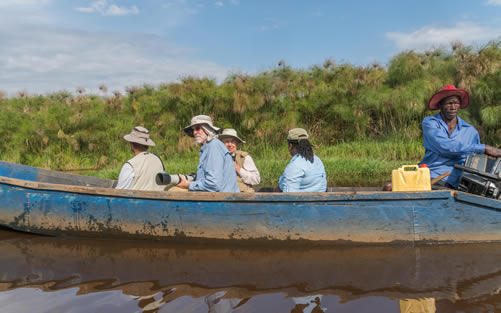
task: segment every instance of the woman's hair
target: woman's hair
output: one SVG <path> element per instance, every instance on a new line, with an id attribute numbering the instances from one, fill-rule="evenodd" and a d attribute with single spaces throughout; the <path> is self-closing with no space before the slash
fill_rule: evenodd
<path id="1" fill-rule="evenodd" d="M 313 148 L 309 140 L 305 139 L 300 139 L 302 140 L 296 141 L 289 140 L 288 142 L 292 144 L 295 148 L 297 153 L 307 160 L 311 162 L 312 164 L 314 161 L 314 157 Z"/>

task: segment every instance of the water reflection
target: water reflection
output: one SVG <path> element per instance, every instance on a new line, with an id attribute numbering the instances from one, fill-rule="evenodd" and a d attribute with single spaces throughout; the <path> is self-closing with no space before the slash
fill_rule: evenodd
<path id="1" fill-rule="evenodd" d="M 401 313 L 435 313 L 436 311 L 435 298 L 423 298 L 421 299 L 403 299 L 399 300 L 399 308 Z"/>
<path id="2" fill-rule="evenodd" d="M 79 240 L 59 238 L 50 238 L 0 232 L 0 305 L 3 312 L 52 312 L 57 311 L 88 312 L 273 312 L 313 313 L 324 312 L 391 312 L 399 313 L 430 312 L 493 312 L 501 310 L 501 245 L 495 244 L 421 247 L 374 247 L 306 249 L 251 248 L 168 246 L 159 243 Z"/>

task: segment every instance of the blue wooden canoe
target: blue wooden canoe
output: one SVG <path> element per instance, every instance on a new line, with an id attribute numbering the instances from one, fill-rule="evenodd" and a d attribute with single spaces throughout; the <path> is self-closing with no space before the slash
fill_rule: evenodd
<path id="1" fill-rule="evenodd" d="M 0 162 L 0 225 L 17 230 L 48 235 L 65 235 L 85 237 L 116 238 L 149 238 L 176 241 L 267 244 L 272 243 L 340 244 L 395 244 L 501 242 L 501 201 L 450 190 L 415 192 L 360 191 L 351 187 L 337 192 L 315 193 L 208 193 L 200 192 L 178 193 L 119 190 L 111 189 L 114 181 L 40 169 L 6 162 Z"/>

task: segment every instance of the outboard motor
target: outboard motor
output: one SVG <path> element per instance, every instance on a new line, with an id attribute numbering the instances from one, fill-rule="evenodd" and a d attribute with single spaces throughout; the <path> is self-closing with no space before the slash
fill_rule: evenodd
<path id="1" fill-rule="evenodd" d="M 490 157 L 484 154 L 476 154 L 472 155 L 468 155 L 464 166 L 455 164 L 454 167 L 463 171 L 463 173 L 460 179 L 458 190 L 494 199 L 501 199 L 501 158 L 496 158 Z"/>

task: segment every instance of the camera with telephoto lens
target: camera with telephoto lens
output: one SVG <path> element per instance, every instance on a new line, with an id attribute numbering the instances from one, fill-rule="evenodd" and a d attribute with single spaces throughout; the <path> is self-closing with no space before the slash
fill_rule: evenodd
<path id="1" fill-rule="evenodd" d="M 191 173 L 187 175 L 182 174 L 168 175 L 170 174 L 164 173 L 158 173 L 156 176 L 156 183 L 159 185 L 177 185 L 181 180 L 181 175 L 189 182 L 193 182 L 196 178 L 196 174 L 195 173 Z"/>

